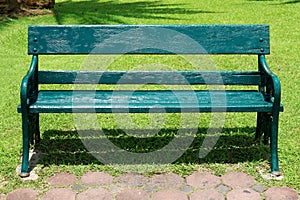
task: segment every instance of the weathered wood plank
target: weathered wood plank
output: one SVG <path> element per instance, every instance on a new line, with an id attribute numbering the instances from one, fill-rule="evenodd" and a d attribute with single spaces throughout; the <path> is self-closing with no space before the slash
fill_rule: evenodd
<path id="1" fill-rule="evenodd" d="M 253 71 L 185 71 L 39 71 L 39 83 L 42 84 L 155 84 L 178 85 L 198 84 L 215 85 L 261 85 L 261 77 L 258 71 Z"/>
<path id="2" fill-rule="evenodd" d="M 130 53 L 163 54 L 169 53 L 178 54 L 270 54 L 269 41 L 269 25 L 57 25 L 39 26 L 34 26 L 29 26 L 28 33 L 28 54 L 121 54 Z"/>
<path id="3" fill-rule="evenodd" d="M 136 91 L 66 91 L 51 91 L 40 91 L 37 101 L 30 106 L 30 112 L 35 113 L 70 113 L 75 112 L 82 113 L 113 113 L 128 113 L 126 112 L 137 113 L 161 112 L 163 108 L 167 112 L 211 112 L 212 110 L 215 112 L 271 112 L 273 108 L 273 103 L 265 101 L 263 96 L 260 92 L 247 90 L 208 91 L 202 90 L 192 91 L 194 90 L 182 90 L 144 91 L 140 90 Z"/>

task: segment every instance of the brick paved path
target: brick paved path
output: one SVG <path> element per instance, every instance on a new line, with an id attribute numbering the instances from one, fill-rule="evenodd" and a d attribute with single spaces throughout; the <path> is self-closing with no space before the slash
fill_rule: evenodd
<path id="1" fill-rule="evenodd" d="M 207 200 L 211 199 L 218 200 L 259 200 L 263 199 L 270 200 L 298 200 L 298 193 L 294 189 L 286 187 L 274 187 L 268 188 L 257 183 L 253 177 L 241 172 L 234 172 L 228 173 L 220 177 L 207 173 L 195 172 L 188 177 L 184 178 L 172 173 L 168 174 L 158 174 L 150 178 L 139 174 L 125 174 L 118 177 L 114 177 L 105 172 L 89 172 L 78 178 L 75 174 L 63 173 L 59 173 L 47 178 L 46 181 L 51 187 L 48 191 L 43 192 L 28 188 L 20 188 L 6 195 L 0 194 L 0 199 L 15 200 L 31 200 L 35 199 L 48 200 L 112 200 L 166 200 Z"/>

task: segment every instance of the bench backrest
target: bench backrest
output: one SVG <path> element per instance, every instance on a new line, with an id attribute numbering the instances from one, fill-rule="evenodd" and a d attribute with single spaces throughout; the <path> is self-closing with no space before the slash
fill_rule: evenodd
<path id="1" fill-rule="evenodd" d="M 37 26 L 29 26 L 28 33 L 28 53 L 33 55 L 56 54 L 256 54 L 258 55 L 270 53 L 269 35 L 269 25 L 65 25 L 53 25 L 41 26 Z M 131 72 L 121 71 L 106 72 L 98 71 L 89 72 L 71 71 L 40 71 L 38 81 L 41 84 L 72 84 L 76 83 L 87 84 L 103 83 L 104 84 L 138 84 L 143 83 L 152 84 L 209 84 L 242 85 L 261 85 L 261 77 L 259 72 L 208 72 L 186 71 L 179 71 L 177 75 L 170 71 Z M 77 76 L 84 77 L 78 82 Z M 126 74 L 126 79 L 119 80 Z"/>
<path id="2" fill-rule="evenodd" d="M 99 54 L 147 53 L 154 54 L 164 54 L 168 53 L 193 54 L 205 53 L 210 54 L 270 54 L 269 41 L 269 26 L 265 25 L 85 25 L 79 26 L 73 25 L 61 26 L 52 25 L 48 26 L 29 26 L 28 35 L 28 54 L 88 54 L 92 53 Z M 135 48 L 135 51 L 127 52 Z"/>

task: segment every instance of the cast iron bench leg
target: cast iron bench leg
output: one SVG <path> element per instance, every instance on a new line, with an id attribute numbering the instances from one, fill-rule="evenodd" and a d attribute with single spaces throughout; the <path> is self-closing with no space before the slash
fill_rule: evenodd
<path id="1" fill-rule="evenodd" d="M 259 141 L 262 135 L 263 131 L 263 121 L 264 123 L 263 118 L 263 113 L 259 112 L 257 114 L 257 123 L 256 128 L 255 141 Z"/>
<path id="2" fill-rule="evenodd" d="M 29 124 L 28 113 L 24 113 L 23 111 L 22 116 L 22 122 L 23 140 L 23 150 L 21 172 L 20 176 L 21 176 L 22 178 L 27 177 L 31 174 L 28 172 L 29 148 Z"/>
<path id="3" fill-rule="evenodd" d="M 264 113 L 263 117 L 264 125 L 264 130 L 263 142 L 266 146 L 269 142 L 269 140 L 271 136 L 272 130 L 272 113 Z"/>
<path id="4" fill-rule="evenodd" d="M 270 141 L 271 157 L 272 164 L 271 165 L 271 173 L 275 175 L 279 175 L 278 157 L 278 126 L 279 116 L 279 112 L 274 112 L 272 116 L 272 129 Z"/>
<path id="5" fill-rule="evenodd" d="M 30 140 L 30 144 L 38 144 L 40 142 L 40 138 L 39 121 L 39 114 L 29 114 L 29 132 Z"/>
<path id="6" fill-rule="evenodd" d="M 257 124 L 256 128 L 255 141 L 259 141 L 260 140 L 262 135 L 263 135 L 263 144 L 268 144 L 269 140 L 272 130 L 272 116 L 270 113 L 266 113 L 258 112 L 257 115 Z"/>

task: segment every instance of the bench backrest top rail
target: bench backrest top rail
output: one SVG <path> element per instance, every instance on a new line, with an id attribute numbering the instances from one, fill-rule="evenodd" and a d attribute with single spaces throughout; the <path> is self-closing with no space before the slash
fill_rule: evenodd
<path id="1" fill-rule="evenodd" d="M 270 54 L 269 25 L 32 25 L 28 27 L 28 54 L 123 54 L 127 53 L 134 54 Z"/>

